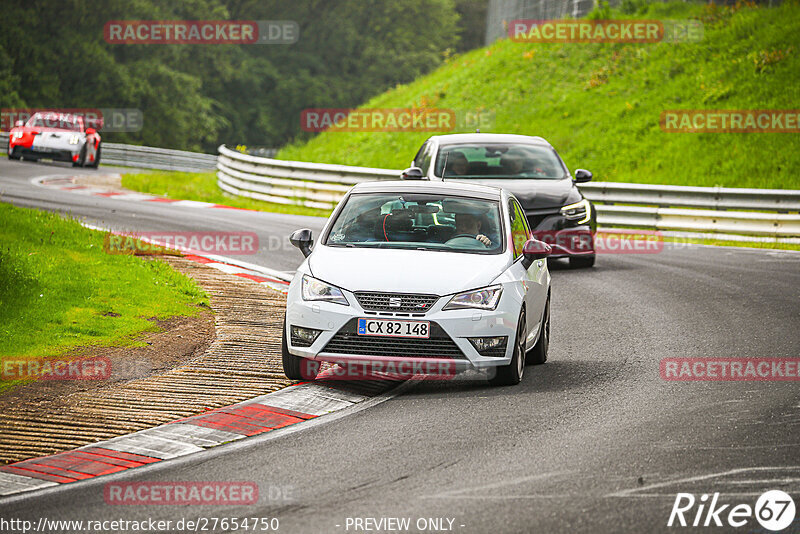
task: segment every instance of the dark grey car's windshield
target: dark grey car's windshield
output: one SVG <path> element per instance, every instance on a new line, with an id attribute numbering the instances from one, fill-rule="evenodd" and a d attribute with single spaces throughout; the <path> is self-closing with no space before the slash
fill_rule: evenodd
<path id="1" fill-rule="evenodd" d="M 490 254 L 502 253 L 504 243 L 500 217 L 499 202 L 495 201 L 442 194 L 405 194 L 390 193 L 368 194 L 352 194 L 333 223 L 325 241 L 327 246 L 342 246 L 405 249 L 417 249 Z"/>
<path id="2" fill-rule="evenodd" d="M 435 171 L 436 176 L 448 178 L 560 179 L 567 175 L 566 170 L 553 149 L 547 146 L 530 144 L 472 143 L 470 144 L 448 145 L 442 147 L 437 155 Z"/>

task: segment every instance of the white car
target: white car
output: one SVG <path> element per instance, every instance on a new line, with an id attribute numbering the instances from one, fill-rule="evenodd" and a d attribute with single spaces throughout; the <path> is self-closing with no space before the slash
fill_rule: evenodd
<path id="1" fill-rule="evenodd" d="M 306 255 L 289 287 L 283 336 L 283 367 L 287 378 L 313 380 L 323 360 L 351 367 L 355 363 L 375 371 L 397 370 L 403 375 L 431 374 L 439 370 L 493 369 L 489 381 L 500 386 L 520 383 L 526 364 L 545 363 L 548 354 L 550 319 L 550 276 L 546 259 L 551 247 L 533 238 L 519 200 L 504 190 L 488 186 L 459 183 L 394 181 L 357 184 L 348 192 L 329 219 L 312 251 L 312 231 L 305 229 L 294 232 L 289 240 Z"/>

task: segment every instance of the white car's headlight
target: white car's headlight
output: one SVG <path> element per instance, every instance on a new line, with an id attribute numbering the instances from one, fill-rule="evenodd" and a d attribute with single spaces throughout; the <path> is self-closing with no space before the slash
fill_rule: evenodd
<path id="1" fill-rule="evenodd" d="M 69 139 L 69 144 L 74 145 L 78 144 L 80 140 L 80 136 L 78 135 L 71 135 Z"/>
<path id="2" fill-rule="evenodd" d="M 564 206 L 559 210 L 564 217 L 570 220 L 576 220 L 578 224 L 586 223 L 590 218 L 591 210 L 589 202 L 586 198 L 578 202 Z"/>
<path id="3" fill-rule="evenodd" d="M 345 305 L 349 305 L 349 303 L 340 289 L 310 276 L 304 275 L 302 281 L 302 299 L 308 301 L 326 301 Z"/>
<path id="4" fill-rule="evenodd" d="M 497 285 L 454 295 L 442 310 L 450 310 L 470 308 L 489 310 L 493 310 L 496 308 L 502 293 L 502 286 Z"/>
<path id="5" fill-rule="evenodd" d="M 23 137 L 24 133 L 25 132 L 19 131 L 13 133 L 14 140 L 15 139 L 20 139 Z"/>

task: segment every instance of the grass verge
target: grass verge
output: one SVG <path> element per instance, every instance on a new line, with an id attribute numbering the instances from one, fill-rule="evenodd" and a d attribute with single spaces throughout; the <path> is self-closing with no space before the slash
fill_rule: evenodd
<path id="1" fill-rule="evenodd" d="M 177 272 L 161 261 L 126 255 L 108 255 L 103 248 L 104 233 L 84 229 L 77 221 L 46 212 L 19 208 L 0 202 L 0 332 L 0 358 L 43 358 L 62 354 L 76 347 L 98 345 L 134 345 L 137 334 L 158 329 L 154 321 L 175 316 L 194 316 L 208 303 L 208 296 L 193 280 Z M 0 380 L 0 390 L 9 384 Z"/>

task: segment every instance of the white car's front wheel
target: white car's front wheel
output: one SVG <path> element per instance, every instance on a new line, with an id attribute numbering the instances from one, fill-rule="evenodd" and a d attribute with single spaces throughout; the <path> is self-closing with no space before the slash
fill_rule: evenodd
<path id="1" fill-rule="evenodd" d="M 495 376 L 490 379 L 490 384 L 496 386 L 511 385 L 515 385 L 519 383 L 524 373 L 525 365 L 525 342 L 527 335 L 525 311 L 522 311 L 519 318 L 518 323 L 512 358 L 508 365 L 497 367 Z"/>
<path id="2" fill-rule="evenodd" d="M 547 360 L 549 348 L 550 330 L 550 296 L 548 294 L 540 325 L 540 334 L 536 344 L 527 355 L 526 363 L 529 365 L 537 365 L 544 364 Z"/>
<path id="3" fill-rule="evenodd" d="M 284 318 L 282 333 L 282 361 L 284 372 L 288 379 L 297 380 L 313 380 L 316 376 L 319 368 L 318 363 L 304 358 L 295 356 L 290 353 L 288 349 L 288 345 L 286 333 L 286 318 Z"/>
<path id="4" fill-rule="evenodd" d="M 86 155 L 87 150 L 85 144 L 80 153 L 78 160 L 72 163 L 73 167 L 82 167 L 85 165 Z"/>

